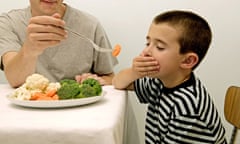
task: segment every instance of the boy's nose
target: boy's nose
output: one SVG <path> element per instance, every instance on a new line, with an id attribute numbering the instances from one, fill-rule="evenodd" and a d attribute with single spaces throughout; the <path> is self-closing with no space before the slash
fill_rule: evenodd
<path id="1" fill-rule="evenodd" d="M 147 56 L 151 56 L 151 48 L 152 47 L 148 46 L 144 48 L 146 49 L 143 50 L 144 55 Z"/>

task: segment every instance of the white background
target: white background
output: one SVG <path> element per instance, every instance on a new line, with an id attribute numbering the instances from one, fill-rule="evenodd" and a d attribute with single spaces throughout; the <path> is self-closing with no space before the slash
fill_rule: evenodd
<path id="1" fill-rule="evenodd" d="M 213 41 L 207 55 L 199 68 L 195 71 L 201 79 L 214 99 L 227 131 L 228 139 L 232 131 L 232 127 L 229 123 L 225 121 L 224 114 L 224 100 L 225 92 L 228 86 L 233 85 L 240 86 L 240 59 L 238 55 L 240 54 L 240 17 L 239 15 L 240 1 L 234 0 L 211 0 L 207 1 L 199 0 L 100 0 L 65 0 L 65 2 L 78 9 L 86 11 L 97 17 L 104 27 L 111 41 L 112 45 L 118 43 L 122 45 L 122 51 L 119 57 L 119 65 L 115 68 L 116 72 L 131 65 L 132 58 L 139 54 L 144 47 L 146 34 L 150 23 L 154 16 L 166 10 L 175 9 L 181 9 L 192 10 L 207 19 L 213 31 Z M 134 110 L 138 120 L 139 132 L 143 141 L 144 129 L 145 106 L 139 105 L 134 95 L 129 99 L 134 106 Z M 28 5 L 28 0 L 10 0 L 6 1 L 2 0 L 0 2 L 1 7 L 0 14 L 14 8 L 22 8 Z M 3 74 L 1 72 L 0 79 L 1 84 L 6 82 Z M 237 143 L 240 144 L 239 134 Z"/>

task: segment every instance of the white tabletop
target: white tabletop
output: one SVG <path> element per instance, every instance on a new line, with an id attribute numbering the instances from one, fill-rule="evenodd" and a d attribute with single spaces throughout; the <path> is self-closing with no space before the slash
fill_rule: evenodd
<path id="1" fill-rule="evenodd" d="M 126 91 L 117 90 L 110 86 L 104 86 L 103 89 L 107 93 L 102 100 L 92 104 L 70 108 L 50 109 L 36 109 L 17 106 L 11 103 L 5 96 L 14 90 L 9 85 L 5 84 L 1 84 L 0 87 L 0 144 L 71 144 L 122 144 L 123 142 L 124 131 L 125 113 L 127 102 L 126 104 L 127 98 Z"/>

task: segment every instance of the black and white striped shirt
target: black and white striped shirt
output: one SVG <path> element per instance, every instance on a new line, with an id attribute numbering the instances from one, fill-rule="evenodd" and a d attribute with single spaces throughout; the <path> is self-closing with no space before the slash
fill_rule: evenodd
<path id="1" fill-rule="evenodd" d="M 148 104 L 148 107 L 145 130 L 145 140 L 146 144 L 182 144 L 186 143 L 193 144 L 222 144 L 227 143 L 225 137 L 225 130 L 221 122 L 220 118 L 212 100 L 205 88 L 201 83 L 200 80 L 195 77 L 192 72 L 191 78 L 187 81 L 174 88 L 169 89 L 164 87 L 160 80 L 155 78 L 150 78 L 146 77 L 141 79 L 139 79 L 134 82 L 135 90 L 140 102 Z"/>

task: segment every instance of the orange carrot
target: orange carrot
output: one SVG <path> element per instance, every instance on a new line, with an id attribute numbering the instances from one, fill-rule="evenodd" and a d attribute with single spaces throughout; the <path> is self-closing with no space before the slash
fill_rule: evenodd
<path id="1" fill-rule="evenodd" d="M 52 100 L 59 100 L 59 97 L 56 93 L 53 97 L 52 95 Z"/>
<path id="2" fill-rule="evenodd" d="M 118 57 L 118 53 L 119 54 L 121 50 L 121 47 L 118 43 L 113 50 L 112 53 L 112 55 L 116 57 L 117 55 Z"/>
<path id="3" fill-rule="evenodd" d="M 57 90 L 53 89 L 49 91 L 46 93 L 46 96 L 50 97 L 54 96 L 57 92 Z"/>
<path id="4" fill-rule="evenodd" d="M 32 94 L 30 100 L 37 100 L 38 96 L 34 94 L 33 96 Z"/>
<path id="5" fill-rule="evenodd" d="M 32 95 L 31 96 L 30 100 L 36 100 L 40 97 L 43 97 L 45 94 L 41 92 L 36 92 Z"/>
<path id="6" fill-rule="evenodd" d="M 31 97 L 30 100 L 37 100 L 35 101 L 40 100 L 58 100 L 59 98 L 57 94 L 55 93 L 58 91 L 53 90 L 55 91 L 49 91 L 48 93 L 38 92 L 34 93 Z"/>
<path id="7" fill-rule="evenodd" d="M 37 101 L 38 100 L 54 100 L 52 98 L 45 95 L 45 96 L 38 97 Z"/>

